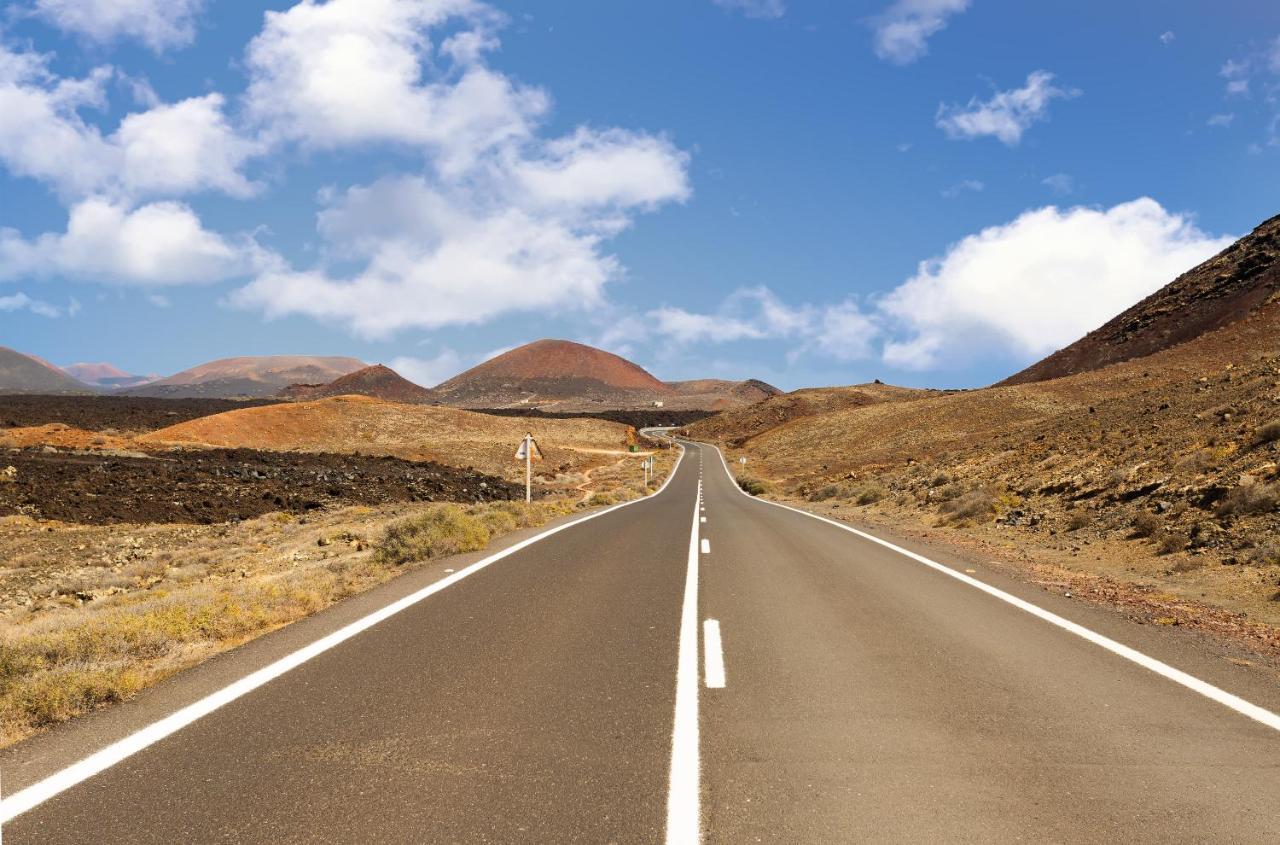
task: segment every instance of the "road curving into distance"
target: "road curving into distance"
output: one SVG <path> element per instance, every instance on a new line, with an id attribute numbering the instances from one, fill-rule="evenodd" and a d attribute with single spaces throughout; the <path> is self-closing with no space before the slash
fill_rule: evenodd
<path id="1" fill-rule="evenodd" d="M 5 802 L 4 842 L 16 843 L 333 842 L 1087 842 L 1274 841 L 1280 818 L 1280 738 L 1268 689 L 1234 689 L 1259 708 L 1253 716 L 1017 605 L 1048 601 L 1101 641 L 1120 636 L 1158 665 L 1220 674 L 1210 657 L 1107 614 L 1009 584 L 986 572 L 961 581 L 888 545 L 740 492 L 714 448 L 688 443 L 686 455 L 661 493 L 552 531 L 481 561 L 278 672 L 90 769 L 55 771 Z M 9 767 L 45 740 L 6 752 Z M 1203 685 L 1231 697 L 1216 674 Z"/>

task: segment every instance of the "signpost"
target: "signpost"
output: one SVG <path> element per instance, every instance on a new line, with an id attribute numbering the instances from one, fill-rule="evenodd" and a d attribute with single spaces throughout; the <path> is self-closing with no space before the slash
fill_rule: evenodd
<path id="1" fill-rule="evenodd" d="M 542 460 L 542 454 L 531 433 L 527 433 L 523 439 L 515 454 L 516 460 L 524 460 L 526 473 L 526 503 L 531 502 L 531 472 L 532 462 L 536 460 Z"/>
<path id="2" fill-rule="evenodd" d="M 644 485 L 646 489 L 649 487 L 652 470 L 654 469 L 654 458 L 651 456 L 642 461 L 642 467 L 644 471 Z"/>

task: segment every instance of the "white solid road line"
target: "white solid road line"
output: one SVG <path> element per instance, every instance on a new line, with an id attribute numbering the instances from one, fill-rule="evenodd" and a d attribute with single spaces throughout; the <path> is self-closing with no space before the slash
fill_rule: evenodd
<path id="1" fill-rule="evenodd" d="M 791 511 L 834 526 L 889 549 L 981 591 L 1092 643 L 1275 730 L 1280 731 L 1280 715 L 1276 714 L 1125 645 L 1013 595 L 904 548 L 840 522 L 793 507 L 752 496 L 739 489 L 742 494 L 757 502 Z M 720 456 L 722 465 L 734 488 L 738 489 L 722 453 L 717 447 L 711 446 Z"/>
<path id="2" fill-rule="evenodd" d="M 116 764 L 349 639 L 494 563 L 550 536 L 624 507 L 649 500 L 663 492 L 675 476 L 686 451 L 682 448 L 680 456 L 661 487 L 651 496 L 622 503 L 541 532 L 466 567 L 345 626 L 138 731 L 43 779 L 3 799 L 0 803 L 0 825 Z"/>
<path id="3" fill-rule="evenodd" d="M 699 538 L 697 510 L 701 497 L 700 492 L 694 506 L 688 552 L 687 570 L 679 636 L 677 674 L 665 841 L 669 845 L 696 845 L 700 840 L 700 765 L 698 656 L 698 588 Z"/>
<path id="4" fill-rule="evenodd" d="M 704 634 L 704 676 L 706 688 L 721 689 L 725 687 L 726 683 L 720 624 L 718 620 L 708 619 L 703 622 Z"/>
<path id="5" fill-rule="evenodd" d="M 710 554 L 710 546 L 709 539 L 703 538 L 701 541 L 701 552 L 704 554 Z"/>

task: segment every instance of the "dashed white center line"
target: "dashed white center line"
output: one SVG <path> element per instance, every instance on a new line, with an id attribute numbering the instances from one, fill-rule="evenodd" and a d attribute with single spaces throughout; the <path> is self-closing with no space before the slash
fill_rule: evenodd
<path id="1" fill-rule="evenodd" d="M 710 544 L 708 539 L 704 538 L 701 541 L 701 550 L 702 554 L 710 554 Z"/>
<path id="2" fill-rule="evenodd" d="M 704 677 L 706 687 L 710 689 L 721 689 L 725 687 L 726 683 L 720 624 L 718 620 L 708 619 L 704 621 Z"/>
<path id="3" fill-rule="evenodd" d="M 702 523 L 706 523 L 707 519 L 704 515 L 700 517 L 700 522 Z"/>

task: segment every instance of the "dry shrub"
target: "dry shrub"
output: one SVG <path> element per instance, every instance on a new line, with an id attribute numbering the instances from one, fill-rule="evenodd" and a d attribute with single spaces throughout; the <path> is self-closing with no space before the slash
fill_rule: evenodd
<path id="1" fill-rule="evenodd" d="M 811 502 L 822 502 L 842 495 L 842 488 L 834 483 L 820 488 L 810 493 L 807 498 Z"/>
<path id="2" fill-rule="evenodd" d="M 1267 541 L 1250 550 L 1245 562 L 1255 566 L 1271 566 L 1280 565 L 1280 541 Z"/>
<path id="3" fill-rule="evenodd" d="M 1067 526 L 1067 531 L 1077 531 L 1089 526 L 1091 522 L 1090 517 L 1087 512 L 1078 510 L 1071 513 L 1068 519 Z"/>
<path id="4" fill-rule="evenodd" d="M 970 521 L 986 522 L 995 516 L 998 497 L 993 491 L 983 488 L 976 488 L 943 503 L 940 507 L 940 512 L 948 522 L 955 523 Z"/>
<path id="5" fill-rule="evenodd" d="M 1157 545 L 1159 555 L 1170 554 L 1186 549 L 1190 541 L 1189 537 L 1185 533 L 1177 532 L 1169 532 L 1162 536 Z"/>
<path id="6" fill-rule="evenodd" d="M 743 491 L 753 496 L 760 496 L 766 493 L 768 489 L 766 485 L 761 481 L 751 477 L 744 476 L 737 479 L 738 485 Z"/>
<path id="7" fill-rule="evenodd" d="M 1280 485 L 1259 483 L 1255 481 L 1246 481 L 1230 491 L 1218 504 L 1217 511 L 1220 516 L 1235 516 L 1267 513 L 1274 510 L 1280 502 Z"/>
<path id="8" fill-rule="evenodd" d="M 885 489 L 877 485 L 868 485 L 858 490 L 856 496 L 856 503 L 861 506 L 871 505 L 884 499 L 888 494 Z"/>
<path id="9" fill-rule="evenodd" d="M 397 566 L 443 556 L 482 549 L 488 544 L 491 535 L 484 522 L 455 505 L 443 505 L 422 515 L 403 520 L 388 527 L 374 550 L 374 561 L 385 566 Z"/>
<path id="10" fill-rule="evenodd" d="M 1135 516 L 1132 524 L 1135 537 L 1148 538 L 1154 536 L 1161 526 L 1161 519 L 1155 514 L 1148 511 L 1144 511 Z"/>
<path id="11" fill-rule="evenodd" d="M 1269 423 L 1259 426 L 1255 431 L 1252 441 L 1253 446 L 1258 446 L 1280 441 L 1280 420 L 1276 420 Z"/>

